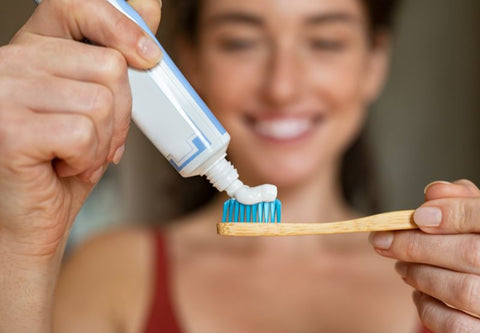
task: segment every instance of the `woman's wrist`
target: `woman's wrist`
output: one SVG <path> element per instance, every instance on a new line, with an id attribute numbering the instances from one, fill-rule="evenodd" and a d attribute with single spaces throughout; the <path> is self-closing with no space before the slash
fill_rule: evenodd
<path id="1" fill-rule="evenodd" d="M 59 246 L 55 252 L 44 255 L 31 255 L 23 253 L 24 247 L 15 239 L 7 239 L 4 232 L 0 239 L 0 267 L 2 267 L 0 275 L 0 314 L 0 332 L 27 332 L 40 333 L 52 331 L 52 316 L 55 288 L 65 246 Z"/>

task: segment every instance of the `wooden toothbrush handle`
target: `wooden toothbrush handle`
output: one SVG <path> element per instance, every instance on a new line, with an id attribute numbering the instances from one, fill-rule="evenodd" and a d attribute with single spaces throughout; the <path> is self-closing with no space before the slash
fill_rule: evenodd
<path id="1" fill-rule="evenodd" d="M 338 222 L 320 223 L 252 223 L 248 222 L 226 223 L 217 223 L 217 234 L 227 236 L 281 236 L 304 235 L 329 234 L 356 232 L 364 232 L 394 230 L 414 229 L 419 227 L 413 221 L 413 216 L 414 210 L 407 210 L 403 211 L 397 211 L 379 214 L 356 219 Z"/>

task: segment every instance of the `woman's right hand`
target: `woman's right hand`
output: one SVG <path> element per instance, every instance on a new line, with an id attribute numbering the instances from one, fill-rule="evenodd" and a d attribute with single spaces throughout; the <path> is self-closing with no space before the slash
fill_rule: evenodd
<path id="1" fill-rule="evenodd" d="M 9 44 L 0 48 L 0 268 L 0 295 L 0 318 L 7 318 L 3 310 L 13 309 L 15 301 L 21 302 L 19 285 L 27 289 L 33 286 L 25 285 L 15 279 L 16 273 L 23 272 L 22 278 L 28 279 L 24 273 L 37 263 L 57 263 L 50 266 L 59 265 L 70 226 L 89 193 L 110 162 L 117 162 L 121 157 L 130 122 L 131 96 L 126 67 L 151 68 L 161 59 L 161 51 L 143 30 L 104 0 L 44 0 Z M 153 30 L 157 28 L 160 18 L 160 4 L 158 0 L 131 0 L 130 4 L 142 15 Z M 28 302 L 32 303 L 32 290 L 28 290 L 29 296 Z M 9 288 L 9 283 L 17 283 L 17 288 Z M 94 44 L 81 43 L 85 38 Z M 47 276 L 45 280 L 56 280 Z"/>
<path id="2" fill-rule="evenodd" d="M 17 249 L 13 243 L 11 249 L 22 255 L 50 255 L 54 253 L 91 189 L 99 179 L 109 162 L 119 162 L 130 123 L 131 95 L 127 75 L 127 64 L 139 68 L 150 68 L 160 60 L 161 52 L 147 34 L 105 0 L 45 0 L 39 6 L 31 18 L 14 37 L 10 44 L 0 48 L 0 226 L 3 239 L 18 240 Z M 149 16 L 150 23 L 156 27 L 160 17 L 159 2 L 155 0 L 138 0 L 132 3 Z M 85 38 L 102 47 L 78 42 Z"/>

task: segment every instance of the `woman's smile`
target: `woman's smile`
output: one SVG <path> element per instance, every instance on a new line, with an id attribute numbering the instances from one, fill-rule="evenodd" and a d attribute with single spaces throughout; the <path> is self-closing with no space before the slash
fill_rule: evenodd
<path id="1" fill-rule="evenodd" d="M 255 116 L 249 115 L 245 116 L 245 123 L 250 130 L 259 138 L 265 141 L 276 144 L 282 144 L 295 143 L 309 138 L 318 130 L 323 118 L 322 114 L 316 113 L 311 114 L 297 115 L 285 115 L 261 116 L 263 115 Z"/>

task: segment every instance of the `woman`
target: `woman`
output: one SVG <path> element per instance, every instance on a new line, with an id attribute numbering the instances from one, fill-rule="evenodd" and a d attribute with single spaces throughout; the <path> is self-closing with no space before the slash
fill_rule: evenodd
<path id="1" fill-rule="evenodd" d="M 414 313 L 416 304 L 423 325 L 439 333 L 480 329 L 480 321 L 468 313 L 480 313 L 478 246 L 478 218 L 480 191 L 471 182 L 433 183 L 426 188 L 426 202 L 414 215 L 422 231 L 393 232 L 372 234 L 371 241 L 378 254 L 402 261 L 396 267 L 403 280 L 418 290 L 411 303 L 410 290 L 392 270 L 392 262 L 371 251 L 366 235 L 290 238 L 226 239 L 215 236 L 214 227 L 221 213 L 224 197 L 217 196 L 208 206 L 174 223 L 166 231 L 128 230 L 98 238 L 76 253 L 62 271 L 53 302 L 53 290 L 69 226 L 92 185 L 97 182 L 107 163 L 120 160 L 128 124 L 130 103 L 125 71 L 126 64 L 146 69 L 158 60 L 159 54 L 138 29 L 102 1 L 52 1 L 44 2 L 8 47 L 2 49 L 2 72 L 8 80 L 0 91 L 9 104 L 1 108 L 2 161 L 1 186 L 2 267 L 8 267 L 8 272 L 0 275 L 2 290 L 2 318 L 10 318 L 0 329 L 48 331 L 50 312 L 54 306 L 55 328 L 60 332 L 173 331 L 212 332 L 416 332 L 421 326 Z M 186 74 L 233 137 L 229 154 L 244 181 L 252 185 L 269 182 L 278 185 L 284 220 L 299 221 L 344 220 L 358 215 L 341 191 L 340 171 L 344 154 L 360 134 L 367 107 L 380 92 L 388 61 L 388 26 L 372 14 L 377 1 L 345 0 L 303 0 L 292 2 L 277 0 L 204 0 L 193 14 L 195 26 L 181 38 L 179 56 Z M 131 2 L 154 28 L 158 22 L 158 8 L 156 2 L 136 0 Z M 107 48 L 71 42 L 85 37 Z M 35 87 L 14 95 L 12 87 Z M 19 126 L 28 129 L 23 137 L 14 134 Z M 14 74 L 10 68 L 26 68 Z"/>

